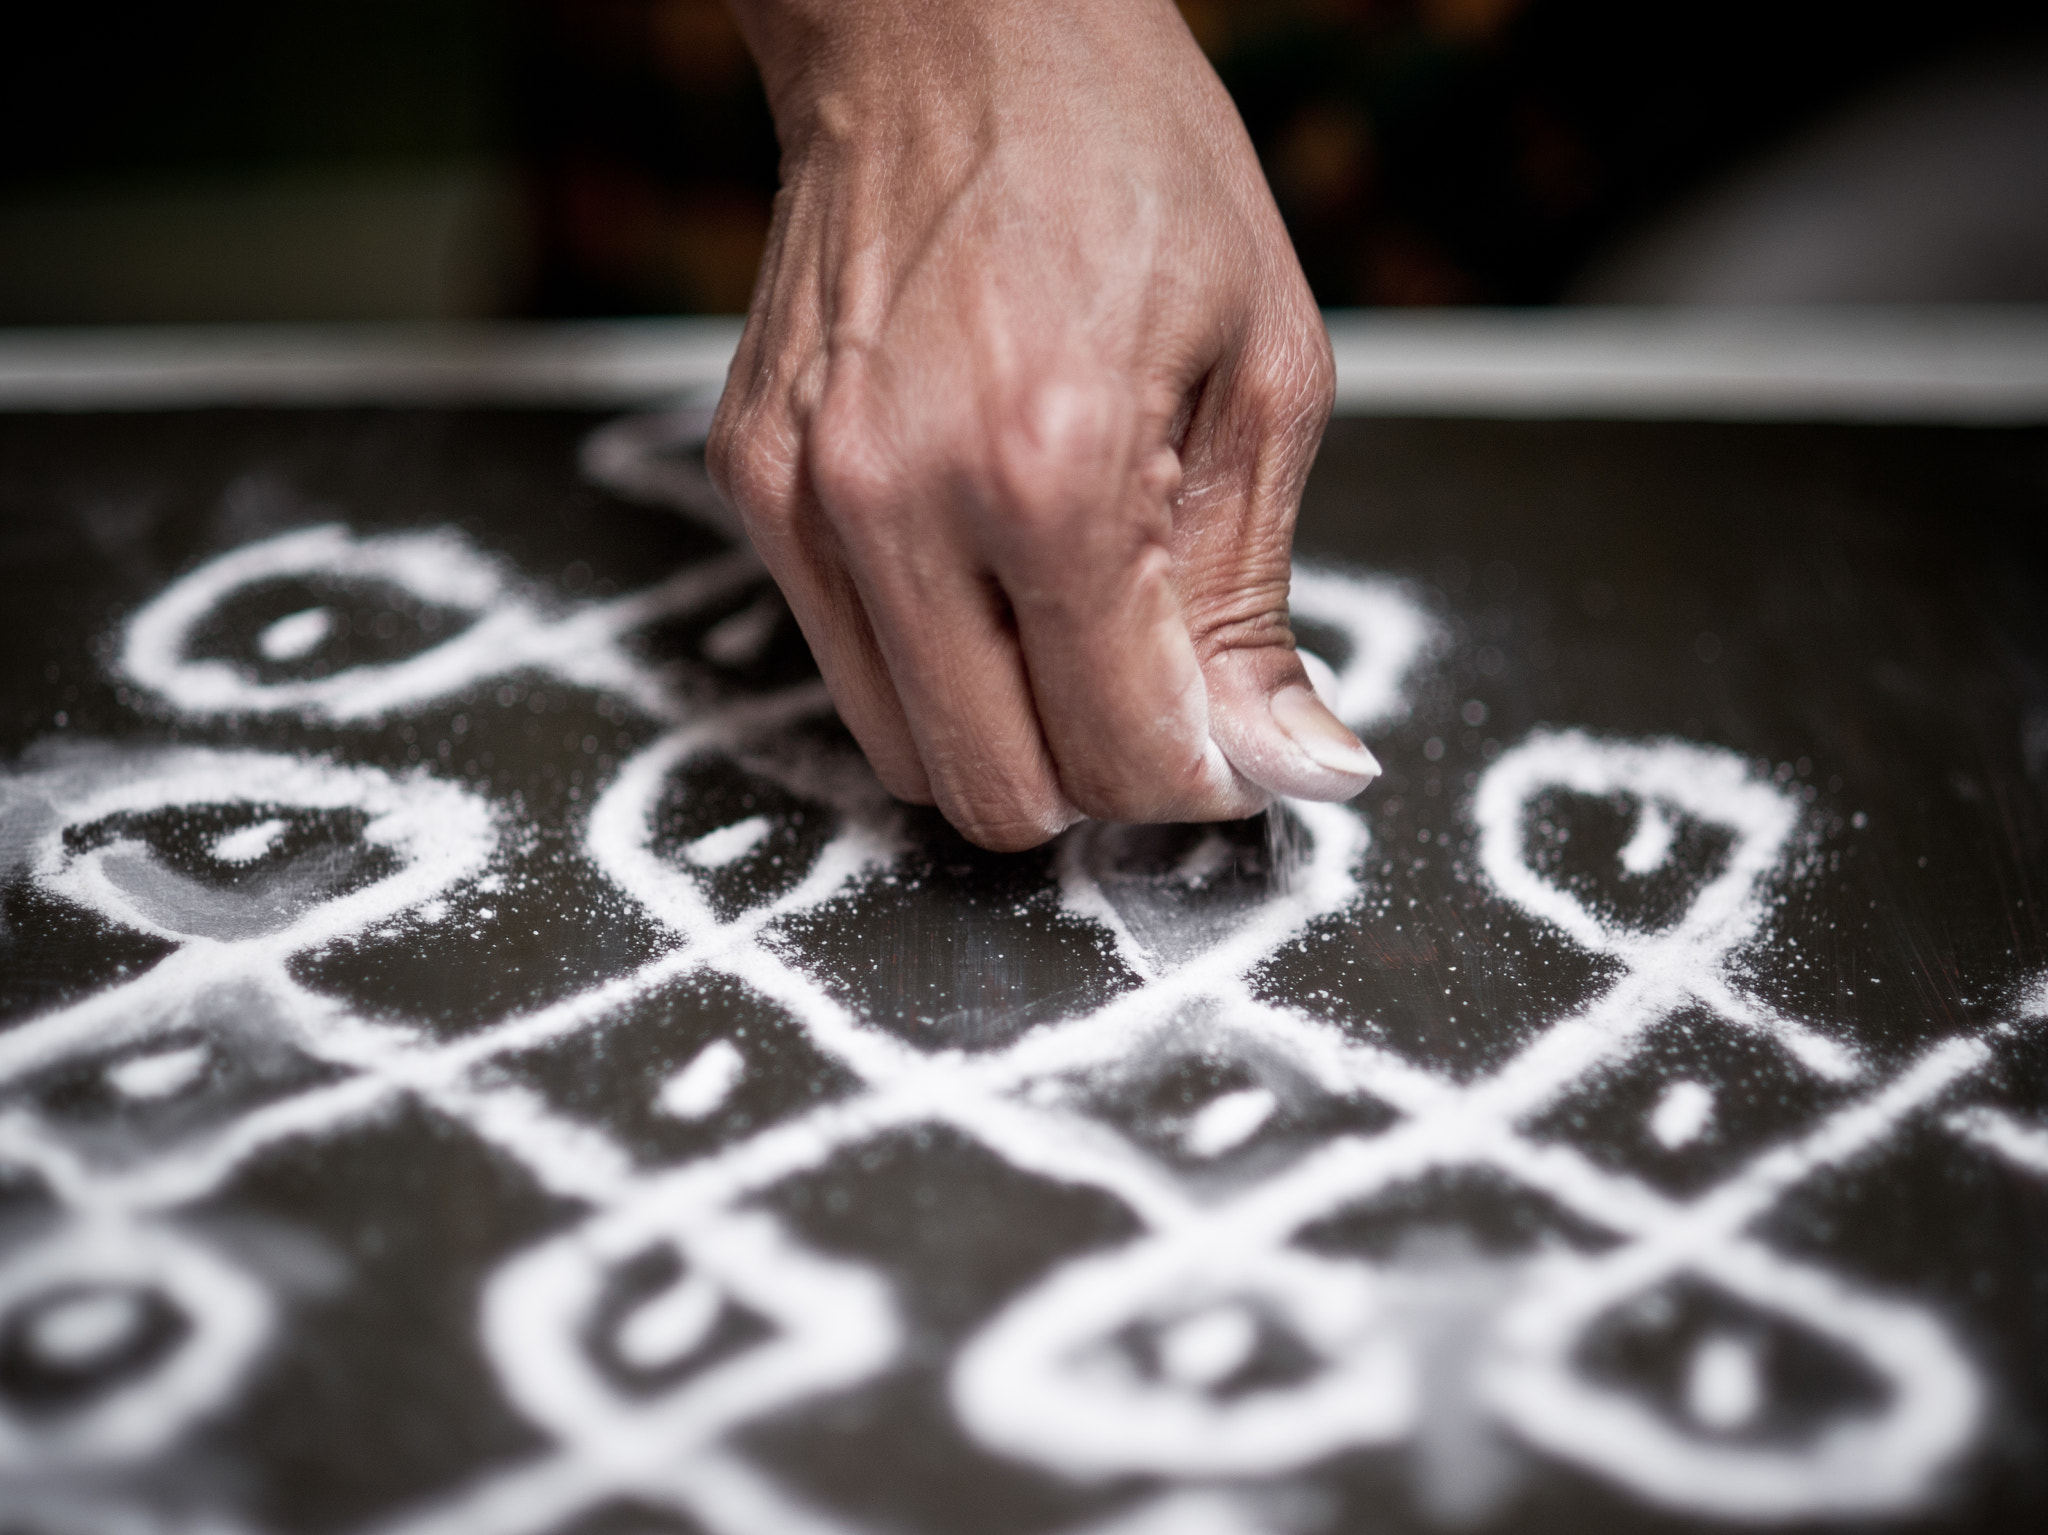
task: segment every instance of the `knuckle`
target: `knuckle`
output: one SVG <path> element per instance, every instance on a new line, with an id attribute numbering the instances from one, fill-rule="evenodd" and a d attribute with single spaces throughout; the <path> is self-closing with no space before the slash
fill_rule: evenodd
<path id="1" fill-rule="evenodd" d="M 707 474 L 719 492 L 732 502 L 737 500 L 740 459 L 744 456 L 744 433 L 739 424 L 739 411 L 727 403 L 722 403 L 715 414 L 706 438 L 704 452 Z"/>
<path id="2" fill-rule="evenodd" d="M 1269 431 L 1295 435 L 1319 435 L 1334 408 L 1336 383 L 1334 358 L 1327 335 L 1318 328 L 1313 334 L 1288 343 L 1253 368 L 1244 385 L 1252 415 Z"/>
<path id="3" fill-rule="evenodd" d="M 899 499 L 899 477 L 881 436 L 864 412 L 836 402 L 821 410 L 812 427 L 808 448 L 810 478 L 826 513 L 836 525 L 868 523 Z"/>
<path id="4" fill-rule="evenodd" d="M 1061 530 L 1112 491 L 1130 431 L 1131 407 L 1121 392 L 1103 382 L 1060 379 L 1033 384 L 1001 418 L 987 452 L 988 499 L 1009 524 L 1025 532 Z"/>
<path id="5" fill-rule="evenodd" d="M 1292 645 L 1288 598 L 1291 579 L 1292 518 L 1248 519 L 1234 530 L 1235 535 L 1187 562 L 1182 572 L 1181 601 L 1183 617 L 1199 656 L 1206 658 L 1217 650 Z"/>
<path id="6" fill-rule="evenodd" d="M 1224 651 L 1294 648 L 1284 583 L 1249 585 L 1204 600 L 1188 615 L 1189 629 L 1198 656 L 1205 659 Z"/>
<path id="7" fill-rule="evenodd" d="M 1326 329 L 1317 321 L 1309 337 L 1310 355 L 1307 362 L 1309 399 L 1318 427 L 1327 420 L 1334 409 L 1337 385 L 1337 372 L 1332 342 Z"/>
<path id="8" fill-rule="evenodd" d="M 750 520 L 773 521 L 792 501 L 795 456 L 781 434 L 752 421 L 721 412 L 708 436 L 705 449 L 707 472 L 720 494 Z"/>

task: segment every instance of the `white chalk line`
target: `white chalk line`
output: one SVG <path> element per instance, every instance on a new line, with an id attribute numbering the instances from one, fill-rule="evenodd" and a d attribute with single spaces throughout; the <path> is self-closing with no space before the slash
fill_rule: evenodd
<path id="1" fill-rule="evenodd" d="M 1143 1270 L 1182 1288 L 1252 1282 L 1291 1325 L 1307 1328 L 1357 1402 L 1304 1414 L 1266 1393 L 1234 1418 L 1145 1387 L 1137 1418 L 1173 1422 L 1243 1474 L 1266 1475 L 1405 1432 L 1400 1349 L 1369 1326 L 1370 1265 L 1305 1255 L 1288 1245 L 1304 1225 L 1437 1168 L 1485 1167 L 1626 1239 L 1603 1259 L 1543 1258 L 1531 1294 L 1575 1300 L 1685 1264 L 1866 1354 L 1875 1322 L 1922 1342 L 1873 1366 L 1901 1386 L 1909 1432 L 1860 1508 L 1910 1507 L 1951 1445 L 1969 1372 L 1932 1321 L 1775 1256 L 1740 1233 L 1811 1170 L 1851 1158 L 1976 1065 L 1938 1051 L 1791 1147 L 1768 1153 L 1689 1207 L 1555 1143 L 1531 1143 L 1517 1124 L 1631 1052 L 1659 1019 L 1693 1005 L 1776 1041 L 1822 1078 L 1853 1083 L 1870 1068 L 1845 1046 L 1736 993 L 1721 968 L 1761 927 L 1756 889 L 1775 872 L 1796 812 L 1726 754 L 1672 743 L 1616 744 L 1568 734 L 1536 738 L 1495 763 L 1475 800 L 1485 871 L 1510 900 L 1628 971 L 1601 999 L 1544 1029 L 1491 1077 L 1457 1084 L 1294 1007 L 1259 1000 L 1250 980 L 1276 950 L 1355 899 L 1366 831 L 1348 810 L 1295 806 L 1310 851 L 1292 884 L 1253 902 L 1192 955 L 1150 952 L 1071 837 L 1060 862 L 1067 912 L 1103 924 L 1133 983 L 1096 1010 L 1034 1028 L 1004 1050 L 924 1052 L 876 1027 L 814 975 L 774 924 L 857 891 L 902 854 L 869 789 L 833 806 L 841 826 L 784 895 L 721 922 L 687 866 L 651 854 L 652 811 L 676 771 L 695 760 L 732 759 L 809 800 L 834 793 L 803 755 L 781 753 L 777 732 L 825 709 L 817 688 L 706 710 L 681 704 L 626 644 L 632 630 L 715 602 L 759 575 L 743 556 L 556 619 L 455 539 L 430 545 L 441 574 L 422 574 L 420 550 L 325 528 L 223 556 L 136 616 L 124 655 L 172 656 L 216 604 L 256 580 L 373 577 L 481 616 L 454 638 L 395 666 L 273 688 L 145 658 L 133 677 L 188 713 L 282 712 L 365 722 L 517 670 L 539 671 L 622 698 L 672 729 L 619 767 L 589 815 L 591 857 L 675 936 L 673 946 L 626 977 L 445 1041 L 405 1025 L 332 1017 L 300 1044 L 357 1074 L 268 1104 L 152 1169 L 98 1170 L 16 1113 L 0 1118 L 0 1156 L 34 1168 L 71 1208 L 131 1222 L 202 1196 L 267 1147 L 357 1122 L 408 1095 L 461 1122 L 548 1187 L 590 1205 L 590 1220 L 508 1261 L 493 1286 L 520 1321 L 491 1335 L 499 1377 L 563 1448 L 400 1521 L 417 1531 L 533 1531 L 627 1491 L 669 1503 L 715 1529 L 802 1528 L 851 1528 L 803 1508 L 722 1446 L 738 1427 L 830 1387 L 873 1377 L 894 1359 L 892 1303 L 861 1268 L 812 1259 L 748 1200 L 875 1137 L 945 1123 L 1023 1171 L 1112 1193 L 1146 1230 L 1129 1248 L 1063 1264 L 1045 1284 L 1144 1306 Z M 495 1069 L 520 1054 L 609 1024 L 696 974 L 725 974 L 788 1014 L 860 1087 L 679 1167 L 641 1170 L 607 1138 Z M 1090 1075 L 1137 1061 L 1196 1016 L 1275 1055 L 1326 1093 L 1374 1097 L 1401 1116 L 1385 1131 L 1330 1141 L 1238 1194 L 1198 1185 L 1067 1092 Z M 814 1284 L 773 1342 L 644 1402 L 620 1396 L 570 1344 L 601 1275 L 638 1240 L 664 1240 L 772 1312 L 777 1279 Z M 1514 840 L 1530 795 L 1549 787 L 1641 797 L 1635 863 L 1669 854 L 1671 812 L 1729 825 L 1739 835 L 1727 869 L 1661 934 L 1617 930 L 1529 868 Z M 168 1005 L 226 962 L 306 1017 L 334 1008 L 282 975 L 305 930 L 262 950 L 197 938 L 129 985 L 0 1036 L 0 1083 L 76 1053 L 145 1037 Z M 1548 1448 L 1676 1507 L 1715 1508 L 1709 1465 L 1749 1487 L 1746 1518 L 1843 1508 L 1843 1462 L 1728 1460 L 1677 1437 L 1633 1471 L 1620 1462 L 1649 1443 L 1639 1422 L 1633 1435 Z M 1345 631 L 1356 651 L 1338 677 L 1341 714 L 1361 727 L 1399 715 L 1404 672 L 1431 641 L 1430 626 L 1398 588 L 1325 572 L 1296 577 L 1301 612 Z M 1563 1369 L 1554 1364 L 1504 1374 L 1498 1407 L 1522 1428 Z M 1089 1446 L 1093 1472 L 1159 1468 L 1157 1443 L 1110 1433 Z M 1033 1454 L 1050 1469 L 1084 1473 L 1057 1433 Z M 74 899 L 116 900 L 121 891 L 73 874 Z M 804 1329 L 830 1315 L 857 1319 L 829 1342 Z M 1823 1291 L 1846 1323 L 1811 1321 Z M 968 1348 L 988 1347 L 1016 1305 Z M 582 1404 L 560 1422 L 561 1388 Z"/>
<path id="2" fill-rule="evenodd" d="M 1046 1367 L 1140 1313 L 1114 1311 L 1094 1321 L 1073 1287 L 1131 1288 L 1127 1305 L 1160 1304 L 1167 1289 L 1214 1269 L 1215 1254 L 1276 1249 L 1306 1225 L 1397 1184 L 1446 1168 L 1479 1167 L 1543 1191 L 1597 1227 L 1636 1239 L 1621 1251 L 1668 1269 L 1677 1261 L 1663 1246 L 1703 1263 L 1814 1168 L 1847 1158 L 1868 1140 L 1866 1119 L 1881 1126 L 1984 1064 L 1983 1045 L 1954 1040 L 1864 1104 L 1841 1110 L 1807 1141 L 1760 1157 L 1692 1211 L 1557 1144 L 1532 1145 L 1514 1127 L 1602 1067 L 1624 1057 L 1653 1024 L 1688 1006 L 1727 1004 L 1734 1023 L 1777 1037 L 1797 1059 L 1838 1081 L 1865 1069 L 1843 1050 L 1734 995 L 1719 972 L 1762 919 L 1759 885 L 1774 871 L 1793 817 L 1737 765 L 1691 748 L 1614 746 L 1569 734 L 1536 738 L 1503 758 L 1477 795 L 1483 858 L 1500 887 L 1595 950 L 1622 958 L 1629 971 L 1580 1015 L 1553 1024 L 1489 1080 L 1417 1089 L 1412 1075 L 1372 1062 L 1380 1097 L 1414 1116 L 1373 1137 L 1339 1137 L 1244 1195 L 1114 1253 L 1070 1265 L 1010 1307 L 964 1350 L 955 1372 L 956 1409 L 996 1445 L 1084 1475 L 1171 1469 L 1185 1423 L 1172 1435 L 1086 1411 L 1093 1388 Z M 1523 1373 L 1497 1404 L 1524 1432 L 1659 1501 L 1747 1516 L 1857 1510 L 1908 1503 L 1964 1442 L 1974 1422 L 1973 1376 L 1934 1322 L 1893 1324 L 1890 1338 L 1918 1337 L 1918 1353 L 1869 1341 L 1873 1362 L 1901 1388 L 1901 1404 L 1866 1450 L 1834 1460 L 1759 1453 L 1745 1482 L 1743 1452 L 1663 1437 L 1660 1456 L 1642 1456 L 1649 1433 L 1537 1434 L 1527 1424 L 1555 1419 L 1559 1398 L 1554 1386 L 1577 1330 L 1563 1330 L 1550 1374 Z M 1731 827 L 1738 835 L 1725 872 L 1702 888 L 1678 924 L 1658 935 L 1620 932 L 1525 864 L 1518 844 L 1524 807 L 1553 785 L 1601 795 L 1624 789 Z M 1280 1472 L 1311 1462 L 1329 1447 L 1299 1436 L 1260 1469 Z M 1389 1386 L 1389 1418 L 1354 1437 L 1361 1444 L 1406 1431 Z M 1886 1465 L 1886 1477 L 1867 1475 L 1873 1457 Z M 1807 1280 L 1784 1279 L 1789 1297 Z"/>
<path id="3" fill-rule="evenodd" d="M 2048 1128 L 2025 1121 L 2009 1112 L 1983 1106 L 1957 1111 L 1944 1120 L 1945 1127 L 1977 1145 L 1996 1153 L 2016 1168 L 2048 1178 Z"/>
<path id="4" fill-rule="evenodd" d="M 632 633 L 662 619 L 686 616 L 766 576 L 756 557 L 744 549 L 678 572 L 652 588 L 588 606 L 558 620 L 518 590 L 508 572 L 450 530 L 354 537 L 341 525 L 327 524 L 276 536 L 217 557 L 175 583 L 130 619 L 119 659 L 120 672 L 182 714 L 201 718 L 283 712 L 326 723 L 367 723 L 453 695 L 484 677 L 531 671 L 551 673 L 566 682 L 623 697 L 657 720 L 679 720 L 687 710 L 626 644 Z M 351 666 L 327 676 L 264 682 L 228 660 L 191 657 L 191 641 L 201 621 L 237 594 L 268 582 L 296 578 L 372 580 L 421 601 L 467 614 L 471 623 L 402 661 Z"/>

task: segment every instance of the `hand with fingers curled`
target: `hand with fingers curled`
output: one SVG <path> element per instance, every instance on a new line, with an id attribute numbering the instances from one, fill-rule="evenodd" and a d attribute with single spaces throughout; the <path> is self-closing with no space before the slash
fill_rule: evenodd
<path id="1" fill-rule="evenodd" d="M 1028 849 L 1084 817 L 1130 822 L 1217 820 L 1254 814 L 1278 795 L 1335 801 L 1356 795 L 1378 771 L 1372 756 L 1315 695 L 1289 630 L 1287 600 L 1294 513 L 1333 401 L 1330 343 L 1240 119 L 1169 0 L 733 0 L 768 90 L 783 148 L 783 185 L 746 329 L 712 428 L 708 462 L 802 626 L 842 717 L 893 795 L 938 807 L 965 836 L 990 849 Z"/>

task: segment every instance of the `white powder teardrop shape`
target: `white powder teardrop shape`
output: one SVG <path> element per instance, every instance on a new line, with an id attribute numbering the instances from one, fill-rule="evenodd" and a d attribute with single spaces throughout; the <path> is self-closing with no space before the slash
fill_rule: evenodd
<path id="1" fill-rule="evenodd" d="M 258 634 L 256 642 L 259 653 L 267 660 L 280 663 L 301 659 L 313 652 L 327 639 L 334 627 L 334 617 L 327 608 L 309 608 L 283 617 L 270 624 Z"/>
<path id="2" fill-rule="evenodd" d="M 698 1120 L 709 1116 L 721 1107 L 744 1075 L 745 1061 L 738 1049 L 730 1041 L 719 1039 L 706 1046 L 689 1063 L 667 1080 L 657 1096 L 657 1106 L 666 1114 L 686 1120 Z"/>

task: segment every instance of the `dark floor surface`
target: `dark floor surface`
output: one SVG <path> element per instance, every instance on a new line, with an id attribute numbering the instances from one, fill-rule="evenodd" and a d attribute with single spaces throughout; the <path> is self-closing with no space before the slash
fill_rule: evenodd
<path id="1" fill-rule="evenodd" d="M 824 706 L 799 637 L 756 569 L 672 506 L 623 500 L 578 473 L 598 415 L 252 411 L 0 417 L 0 723 L 11 768 L 0 786 L 0 1526 L 9 1530 L 550 1532 L 1676 1530 L 2039 1530 L 2048 1510 L 2048 431 L 1352 420 L 1333 426 L 1302 515 L 1298 626 L 1388 773 L 1353 807 L 1296 807 L 1222 830 L 1080 828 L 1040 854 L 992 857 L 882 796 Z"/>

